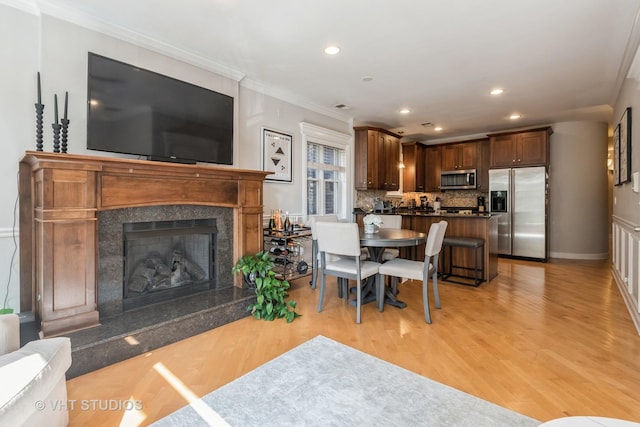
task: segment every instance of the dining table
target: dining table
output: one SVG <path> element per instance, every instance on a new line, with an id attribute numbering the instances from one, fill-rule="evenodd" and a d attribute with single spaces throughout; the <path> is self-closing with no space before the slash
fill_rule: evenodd
<path id="1" fill-rule="evenodd" d="M 368 249 L 370 260 L 383 263 L 383 256 L 385 248 L 414 247 L 426 242 L 427 234 L 413 230 L 402 229 L 379 228 L 373 233 L 365 233 L 363 228 L 360 228 L 360 244 Z M 397 295 L 390 286 L 385 285 L 385 303 L 399 308 L 406 308 L 406 303 L 397 299 Z M 374 284 L 374 280 L 368 280 L 363 289 L 363 303 L 375 301 L 375 296 L 376 289 Z"/>

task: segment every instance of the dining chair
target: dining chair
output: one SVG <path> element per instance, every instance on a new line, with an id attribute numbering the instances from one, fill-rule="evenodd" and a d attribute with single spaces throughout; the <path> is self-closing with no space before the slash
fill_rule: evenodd
<path id="1" fill-rule="evenodd" d="M 431 323 L 431 319 L 429 307 L 428 288 L 428 284 L 429 276 L 431 276 L 433 284 L 435 304 L 436 308 L 441 308 L 437 279 L 438 271 L 438 260 L 448 223 L 444 221 L 432 224 L 429 230 L 425 247 L 425 257 L 424 261 L 415 261 L 402 258 L 396 258 L 382 264 L 379 268 L 379 274 L 384 282 L 384 276 L 392 276 L 394 290 L 397 286 L 397 282 L 399 277 L 415 280 L 421 280 L 423 284 L 423 303 L 426 323 Z"/>
<path id="2" fill-rule="evenodd" d="M 329 214 L 327 215 L 315 215 L 309 217 L 309 223 L 311 228 L 312 236 L 312 271 L 311 288 L 315 290 L 317 283 L 318 268 L 318 264 L 320 257 L 318 249 L 316 222 L 339 222 L 338 216 L 334 214 Z M 339 282 L 339 296 L 342 297 L 342 288 Z"/>
<path id="3" fill-rule="evenodd" d="M 318 249 L 320 253 L 320 271 L 321 275 L 318 308 L 318 312 L 322 312 L 326 279 L 327 275 L 348 280 L 354 280 L 356 284 L 356 323 L 361 323 L 362 290 L 363 280 L 371 278 L 375 280 L 376 292 L 376 302 L 379 311 L 383 311 L 384 293 L 382 282 L 378 274 L 378 270 L 381 264 L 373 261 L 363 261 L 361 257 L 360 236 L 357 223 L 343 223 L 317 222 L 315 225 L 317 230 L 318 244 Z M 329 255 L 340 257 L 331 261 Z"/>
<path id="4" fill-rule="evenodd" d="M 401 229 L 402 225 L 402 215 L 380 215 L 382 223 L 378 228 Z M 398 248 L 385 248 L 385 249 L 382 255 L 382 260 L 387 261 L 398 257 L 400 252 Z"/>

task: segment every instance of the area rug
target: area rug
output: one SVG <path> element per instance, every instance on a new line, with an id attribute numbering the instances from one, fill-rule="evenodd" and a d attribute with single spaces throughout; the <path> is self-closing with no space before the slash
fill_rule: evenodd
<path id="1" fill-rule="evenodd" d="M 419 375 L 322 336 L 317 336 L 189 405 L 156 422 L 153 426 L 205 426 L 209 425 L 256 426 L 468 426 L 478 427 L 487 426 L 529 427 L 538 426 L 540 422 Z"/>

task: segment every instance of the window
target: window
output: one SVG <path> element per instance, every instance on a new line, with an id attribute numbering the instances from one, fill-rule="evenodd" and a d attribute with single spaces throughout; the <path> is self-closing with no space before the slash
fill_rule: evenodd
<path id="1" fill-rule="evenodd" d="M 307 215 L 316 215 L 335 214 L 340 215 L 341 211 L 341 202 L 344 191 L 345 179 L 345 157 L 344 150 L 311 142 L 307 142 Z"/>
<path id="2" fill-rule="evenodd" d="M 348 219 L 350 210 L 352 205 L 353 191 L 349 190 L 352 186 L 351 158 L 352 154 L 352 137 L 353 136 L 302 122 L 300 124 L 303 143 L 303 175 L 305 182 L 302 187 L 303 208 L 307 216 L 314 215 L 336 214 L 339 218 Z"/>

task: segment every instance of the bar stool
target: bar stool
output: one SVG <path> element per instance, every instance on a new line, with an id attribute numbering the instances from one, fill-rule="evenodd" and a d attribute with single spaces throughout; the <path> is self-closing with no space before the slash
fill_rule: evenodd
<path id="1" fill-rule="evenodd" d="M 477 238 L 450 236 L 444 238 L 443 244 L 442 259 L 443 265 L 441 278 L 445 281 L 477 287 L 484 279 L 484 247 L 485 243 L 484 239 Z M 454 264 L 453 251 L 454 247 L 469 249 L 474 250 L 474 267 L 472 268 Z M 457 275 L 452 274 L 453 269 L 473 270 L 473 276 Z M 449 277 L 456 277 L 469 279 L 473 279 L 473 283 L 471 283 L 449 279 Z M 447 247 L 449 254 L 449 265 L 447 269 L 446 259 Z"/>

